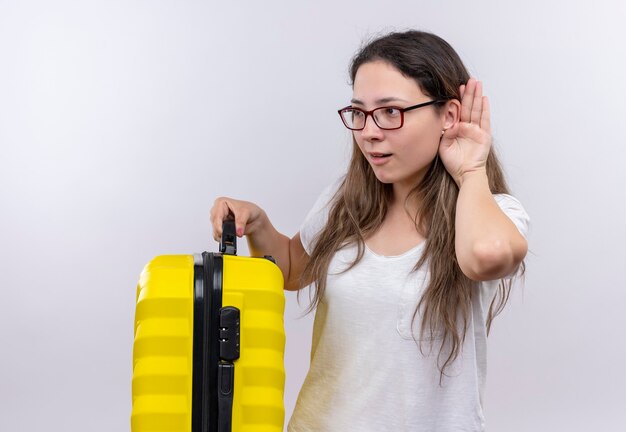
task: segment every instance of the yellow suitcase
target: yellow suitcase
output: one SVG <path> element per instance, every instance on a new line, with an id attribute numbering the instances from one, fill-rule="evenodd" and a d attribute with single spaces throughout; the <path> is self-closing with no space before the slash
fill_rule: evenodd
<path id="1" fill-rule="evenodd" d="M 226 221 L 219 253 L 159 256 L 150 261 L 142 271 L 137 289 L 134 333 L 131 432 L 177 431 L 186 432 L 282 432 L 284 421 L 284 298 L 282 273 L 270 257 L 256 258 L 236 256 L 236 240 L 233 221 Z"/>

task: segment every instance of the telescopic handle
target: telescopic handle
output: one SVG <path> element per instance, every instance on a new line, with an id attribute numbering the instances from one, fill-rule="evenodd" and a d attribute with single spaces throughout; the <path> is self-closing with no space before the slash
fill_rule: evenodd
<path id="1" fill-rule="evenodd" d="M 234 218 L 228 217 L 223 221 L 222 234 L 220 245 L 220 252 L 224 254 L 236 255 L 237 251 L 236 240 L 236 228 Z"/>

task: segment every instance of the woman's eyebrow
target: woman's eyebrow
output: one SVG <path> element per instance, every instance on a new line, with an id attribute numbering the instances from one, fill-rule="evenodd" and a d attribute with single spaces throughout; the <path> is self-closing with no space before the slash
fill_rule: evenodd
<path id="1" fill-rule="evenodd" d="M 405 102 L 409 102 L 401 98 L 395 97 L 384 97 L 386 98 L 382 98 L 375 101 L 376 104 L 382 104 L 390 102 L 398 101 Z M 356 104 L 365 105 L 363 102 L 358 99 L 353 98 L 350 103 Z"/>

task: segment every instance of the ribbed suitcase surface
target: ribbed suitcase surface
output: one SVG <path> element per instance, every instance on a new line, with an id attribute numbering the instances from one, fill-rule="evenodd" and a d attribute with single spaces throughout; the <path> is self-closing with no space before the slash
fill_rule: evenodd
<path id="1" fill-rule="evenodd" d="M 196 326 L 194 337 L 194 315 L 201 315 L 198 308 L 198 293 L 208 293 L 213 283 L 221 285 L 221 307 L 235 307 L 239 312 L 238 328 L 239 358 L 233 361 L 234 369 L 231 428 L 235 432 L 282 432 L 284 420 L 283 396 L 284 392 L 284 299 L 282 274 L 276 265 L 267 259 L 207 253 L 200 255 L 178 255 L 158 256 L 148 263 L 142 272 L 137 289 L 133 362 L 131 431 L 136 432 L 171 431 L 190 432 L 217 432 L 215 408 L 206 407 L 210 399 L 204 390 L 203 402 L 199 400 L 200 387 L 216 380 L 208 364 L 208 356 L 200 357 L 202 340 L 197 333 L 208 329 L 210 316 Z M 222 269 L 208 278 L 202 261 L 220 262 Z M 194 379 L 194 363 L 197 369 Z M 197 376 L 201 368 L 203 376 Z M 224 338 L 221 327 L 220 338 Z"/>

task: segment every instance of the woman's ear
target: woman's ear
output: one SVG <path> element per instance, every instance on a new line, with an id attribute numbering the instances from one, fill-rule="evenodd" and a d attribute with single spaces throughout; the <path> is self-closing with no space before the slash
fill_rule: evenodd
<path id="1" fill-rule="evenodd" d="M 461 102 L 456 99 L 452 99 L 447 101 L 442 111 L 442 130 L 454 129 L 458 126 L 460 119 Z"/>

